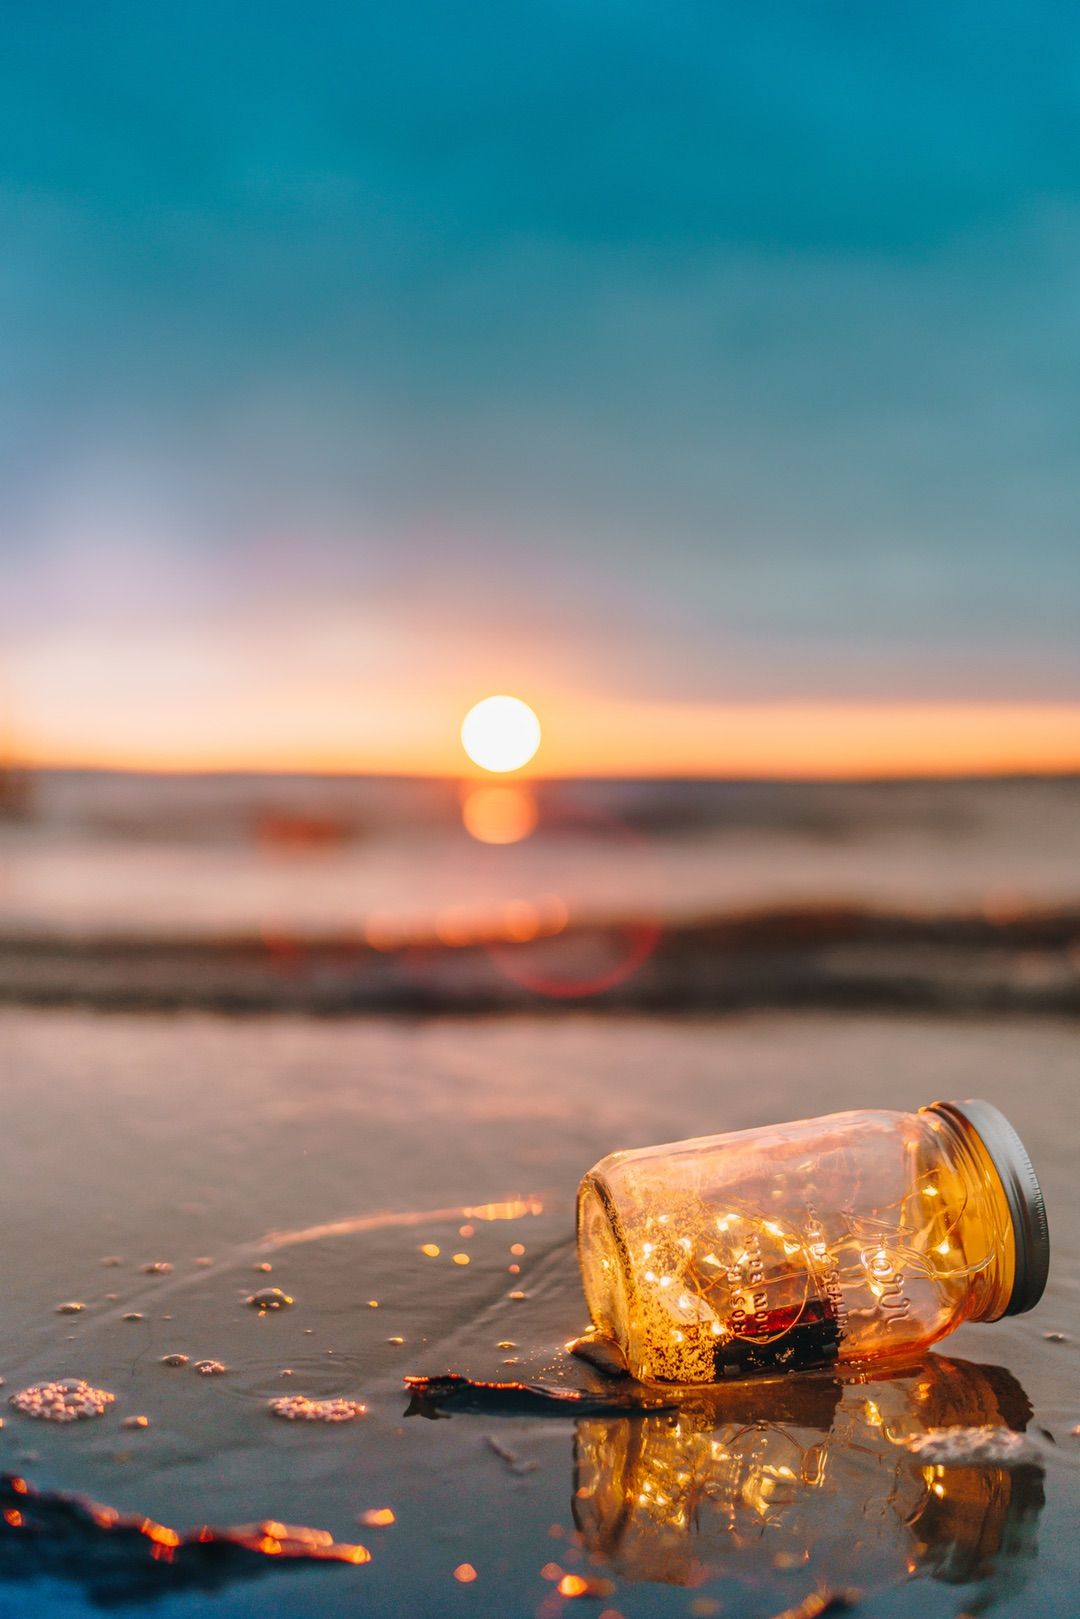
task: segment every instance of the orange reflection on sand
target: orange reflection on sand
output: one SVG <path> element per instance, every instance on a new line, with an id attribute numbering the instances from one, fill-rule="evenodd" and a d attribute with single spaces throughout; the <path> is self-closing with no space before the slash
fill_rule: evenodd
<path id="1" fill-rule="evenodd" d="M 462 819 L 466 831 L 478 842 L 495 845 L 512 844 L 526 839 L 535 830 L 538 819 L 538 810 L 534 794 L 523 786 L 493 786 L 483 785 L 472 789 L 462 803 Z"/>
<path id="2" fill-rule="evenodd" d="M 543 1213 L 543 1201 L 536 1196 L 523 1199 L 493 1203 L 467 1208 L 463 1211 L 468 1217 L 488 1221 L 513 1220 L 532 1215 L 539 1215 Z"/>
<path id="3" fill-rule="evenodd" d="M 261 1252 L 264 1248 L 289 1246 L 319 1240 L 328 1236 L 346 1235 L 400 1227 L 406 1228 L 443 1221 L 457 1220 L 463 1217 L 488 1221 L 513 1220 L 543 1214 L 544 1203 L 539 1196 L 529 1195 L 523 1198 L 488 1203 L 473 1207 L 455 1207 L 421 1211 L 393 1211 L 368 1214 L 290 1231 L 270 1232 L 262 1242 L 240 1251 L 235 1257 L 247 1252 Z"/>

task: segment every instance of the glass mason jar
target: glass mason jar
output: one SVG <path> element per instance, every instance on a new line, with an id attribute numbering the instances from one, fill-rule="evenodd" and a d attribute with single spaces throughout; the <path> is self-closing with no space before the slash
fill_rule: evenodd
<path id="1" fill-rule="evenodd" d="M 1050 1260 L 1047 1221 L 1040 1188 L 1026 1151 L 1004 1115 L 988 1102 L 936 1102 L 915 1112 L 857 1111 L 608 1155 L 584 1177 L 578 1196 L 578 1248 L 586 1298 L 596 1333 L 614 1345 L 635 1378 L 684 1384 L 918 1352 L 968 1320 L 992 1320 L 1031 1309 L 1043 1294 Z"/>

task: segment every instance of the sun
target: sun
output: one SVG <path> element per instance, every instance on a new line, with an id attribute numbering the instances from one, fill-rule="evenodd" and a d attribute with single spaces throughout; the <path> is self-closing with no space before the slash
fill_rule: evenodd
<path id="1" fill-rule="evenodd" d="M 461 739 L 464 750 L 473 763 L 488 771 L 502 773 L 519 769 L 535 755 L 541 740 L 541 728 L 536 714 L 524 701 L 510 695 L 492 695 L 475 704 L 466 715 L 461 727 Z"/>

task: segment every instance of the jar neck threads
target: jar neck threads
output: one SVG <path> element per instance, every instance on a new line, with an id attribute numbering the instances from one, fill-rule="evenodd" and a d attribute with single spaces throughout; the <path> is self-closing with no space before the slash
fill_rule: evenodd
<path id="1" fill-rule="evenodd" d="M 1019 1137 L 999 1110 L 987 1102 L 971 1100 L 960 1102 L 936 1102 L 921 1110 L 948 1134 L 957 1166 L 967 1185 L 970 1240 L 986 1240 L 988 1262 L 979 1285 L 974 1290 L 969 1319 L 992 1320 L 1031 1309 L 1040 1299 L 1048 1276 L 1049 1244 L 1046 1212 L 1037 1178 Z"/>

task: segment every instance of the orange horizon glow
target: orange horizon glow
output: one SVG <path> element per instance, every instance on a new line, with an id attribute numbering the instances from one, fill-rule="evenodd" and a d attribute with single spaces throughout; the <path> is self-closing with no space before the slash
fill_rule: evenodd
<path id="1" fill-rule="evenodd" d="M 544 724 L 544 746 L 539 757 L 511 780 L 580 777 L 842 779 L 1080 773 L 1080 703 L 794 703 L 711 705 L 636 702 L 561 692 L 528 696 Z M 266 716 L 223 711 L 213 717 L 184 716 L 184 722 L 151 724 L 140 714 L 126 714 L 70 734 L 59 720 L 36 738 L 14 738 L 8 759 L 22 767 L 136 770 L 151 773 L 256 771 L 481 779 L 487 773 L 466 764 L 459 739 L 460 717 L 469 702 L 444 691 L 429 702 L 387 703 L 372 719 L 361 704 L 352 712 L 338 701 L 325 714 L 295 715 L 276 725 Z"/>

